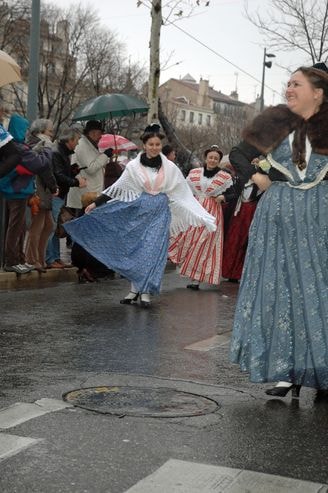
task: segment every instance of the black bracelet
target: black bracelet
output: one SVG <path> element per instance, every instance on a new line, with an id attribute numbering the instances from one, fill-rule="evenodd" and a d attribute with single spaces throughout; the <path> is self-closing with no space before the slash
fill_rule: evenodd
<path id="1" fill-rule="evenodd" d="M 96 198 L 94 202 L 96 206 L 96 207 L 100 206 L 104 204 L 110 200 L 110 197 L 105 194 L 102 194 Z"/>

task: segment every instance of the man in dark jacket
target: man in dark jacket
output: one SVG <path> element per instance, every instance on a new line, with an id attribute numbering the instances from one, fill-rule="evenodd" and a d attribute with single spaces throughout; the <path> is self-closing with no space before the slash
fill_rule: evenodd
<path id="1" fill-rule="evenodd" d="M 58 139 L 57 144 L 53 152 L 52 163 L 53 171 L 59 190 L 58 196 L 53 198 L 52 203 L 52 212 L 55 225 L 57 225 L 58 218 L 61 208 L 64 204 L 70 187 L 86 187 L 86 179 L 82 177 L 74 177 L 71 168 L 71 157 L 80 138 L 80 134 L 78 130 L 74 128 L 69 128 L 62 131 Z M 48 268 L 64 268 L 65 264 L 60 260 L 60 246 L 59 239 L 55 233 L 49 239 L 46 255 L 46 260 Z"/>

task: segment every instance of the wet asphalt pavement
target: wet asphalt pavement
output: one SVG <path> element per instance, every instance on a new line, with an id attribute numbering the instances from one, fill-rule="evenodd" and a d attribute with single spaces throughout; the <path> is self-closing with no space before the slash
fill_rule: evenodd
<path id="1" fill-rule="evenodd" d="M 314 391 L 302 388 L 300 401 L 270 399 L 263 393 L 266 386 L 250 384 L 239 368 L 229 363 L 227 337 L 231 328 L 238 285 L 223 282 L 219 289 L 206 286 L 197 293 L 184 288 L 186 283 L 170 268 L 165 275 L 162 295 L 154 299 L 151 309 L 145 310 L 137 306 L 122 306 L 118 302 L 128 291 L 128 283 L 123 278 L 91 284 L 62 283 L 39 289 L 0 292 L 1 312 L 0 409 L 18 402 L 30 403 L 42 398 L 62 399 L 64 392 L 87 387 L 122 386 L 172 389 L 208 397 L 218 403 L 217 411 L 199 416 L 167 418 L 105 415 L 74 407 L 43 415 L 6 430 L 8 434 L 39 439 L 37 444 L 0 462 L 0 492 L 122 493 L 171 458 L 269 473 L 328 484 L 328 405 L 314 403 Z M 213 348 L 206 351 L 186 347 L 222 334 Z"/>

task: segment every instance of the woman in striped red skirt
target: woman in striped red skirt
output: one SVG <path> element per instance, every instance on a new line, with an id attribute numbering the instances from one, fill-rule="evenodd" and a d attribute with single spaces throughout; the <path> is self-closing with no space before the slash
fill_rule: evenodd
<path id="1" fill-rule="evenodd" d="M 194 195 L 205 209 L 216 218 L 216 231 L 210 232 L 203 226 L 198 227 L 192 226 L 185 232 L 170 238 L 169 259 L 179 266 L 180 275 L 191 278 L 191 283 L 187 285 L 187 288 L 198 290 L 200 281 L 211 284 L 219 284 L 221 276 L 223 243 L 223 216 L 221 203 L 224 199 L 223 193 L 234 184 L 229 173 L 220 169 L 219 165 L 223 155 L 218 146 L 212 146 L 204 152 L 205 162 L 203 167 L 191 170 L 187 178 L 188 183 Z"/>

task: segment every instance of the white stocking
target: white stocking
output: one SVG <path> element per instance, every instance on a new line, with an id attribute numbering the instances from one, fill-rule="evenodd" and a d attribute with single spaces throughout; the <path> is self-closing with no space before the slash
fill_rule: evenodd
<path id="1" fill-rule="evenodd" d="M 131 283 L 130 290 L 130 291 L 127 296 L 126 295 L 124 299 L 133 299 L 135 298 L 137 293 L 138 293 L 138 291 L 134 285 L 135 284 Z"/>
<path id="2" fill-rule="evenodd" d="M 292 383 L 283 381 L 279 381 L 276 385 L 276 387 L 289 387 L 293 385 Z"/>
<path id="3" fill-rule="evenodd" d="M 150 302 L 150 294 L 148 293 L 142 293 L 141 296 L 141 300 L 146 302 Z"/>

